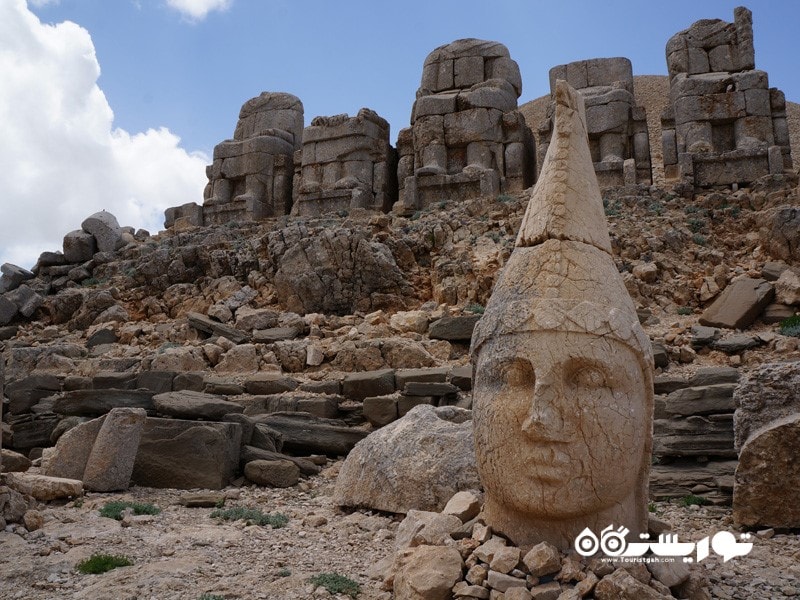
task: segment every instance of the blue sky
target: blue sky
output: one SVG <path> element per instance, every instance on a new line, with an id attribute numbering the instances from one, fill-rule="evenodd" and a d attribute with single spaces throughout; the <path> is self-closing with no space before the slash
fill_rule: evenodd
<path id="1" fill-rule="evenodd" d="M 635 74 L 666 74 L 664 48 L 668 37 L 703 17 L 732 21 L 736 1 L 563 0 L 559 1 L 519 0 L 407 0 L 402 2 L 305 0 L 0 0 L 0 120 L 13 124 L 10 133 L 0 137 L 0 160 L 19 174 L 0 196 L 0 259 L 30 267 L 41 251 L 59 249 L 64 232 L 79 228 L 81 219 L 102 208 L 115 212 L 122 225 L 160 230 L 164 207 L 191 201 L 202 202 L 204 168 L 215 144 L 232 135 L 241 103 L 263 91 L 288 91 L 304 102 L 306 124 L 315 116 L 356 112 L 365 105 L 391 122 L 393 141 L 408 121 L 425 56 L 437 46 L 468 36 L 504 42 L 520 66 L 523 80 L 522 103 L 548 93 L 548 69 L 555 65 L 591 57 L 624 56 L 631 58 Z M 757 68 L 768 71 L 771 85 L 783 89 L 789 100 L 800 101 L 800 82 L 794 45 L 800 8 L 797 0 L 758 0 L 747 5 L 753 12 Z"/>

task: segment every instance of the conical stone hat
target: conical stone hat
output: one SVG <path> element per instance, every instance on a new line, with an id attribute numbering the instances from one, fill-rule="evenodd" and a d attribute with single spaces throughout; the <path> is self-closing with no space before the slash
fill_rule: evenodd
<path id="1" fill-rule="evenodd" d="M 512 253 L 496 284 L 483 316 L 476 328 L 472 341 L 473 357 L 488 338 L 507 334 L 540 331 L 574 332 L 613 338 L 631 347 L 642 360 L 646 377 L 652 378 L 652 351 L 649 339 L 640 326 L 635 308 L 613 260 L 601 195 L 590 154 L 583 101 L 579 93 L 562 80 L 555 84 L 555 125 L 553 137 L 544 161 L 539 180 L 534 188 Z"/>

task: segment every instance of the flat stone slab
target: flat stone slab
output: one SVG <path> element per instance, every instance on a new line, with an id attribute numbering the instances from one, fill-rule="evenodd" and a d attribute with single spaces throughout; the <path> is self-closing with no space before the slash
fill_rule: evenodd
<path id="1" fill-rule="evenodd" d="M 29 495 L 40 501 L 48 501 L 60 499 L 79 497 L 83 494 L 83 483 L 79 480 L 24 473 L 7 473 L 6 482 L 10 487 L 23 494 Z"/>
<path id="2" fill-rule="evenodd" d="M 238 329 L 213 320 L 207 316 L 194 312 L 189 312 L 187 318 L 190 326 L 200 331 L 213 335 L 222 336 L 236 344 L 240 344 L 250 341 L 250 335 Z"/>
<path id="3" fill-rule="evenodd" d="M 142 408 L 150 413 L 154 410 L 153 397 L 153 392 L 146 390 L 128 390 L 107 389 L 103 390 L 76 390 L 65 392 L 55 401 L 53 409 L 56 414 L 94 417 L 103 415 L 115 408 Z"/>
<path id="4" fill-rule="evenodd" d="M 216 395 L 187 390 L 168 392 L 153 396 L 153 405 L 158 413 L 184 419 L 201 419 L 211 421 L 221 420 L 226 414 L 235 413 L 242 413 L 244 409 L 241 405 L 223 399 Z"/>
<path id="5" fill-rule="evenodd" d="M 278 413 L 260 417 L 258 421 L 281 433 L 284 441 L 283 450 L 300 454 L 322 454 L 336 456 L 347 455 L 358 442 L 367 436 L 370 432 L 346 426 L 343 421 L 321 418 L 302 413 Z"/>
<path id="6" fill-rule="evenodd" d="M 735 384 L 725 383 L 699 387 L 693 387 L 681 389 L 669 394 L 666 400 L 666 413 L 683 416 L 725 413 L 734 411 L 736 407 L 733 396 Z"/>
<path id="7" fill-rule="evenodd" d="M 470 342 L 474 328 L 481 317 L 480 315 L 463 315 L 465 316 L 443 317 L 430 324 L 428 334 L 431 339 L 438 339 L 450 341 Z"/>
<path id="8" fill-rule="evenodd" d="M 773 300 L 775 293 L 774 286 L 770 283 L 763 279 L 743 278 L 732 282 L 727 286 L 716 300 L 704 311 L 699 319 L 701 325 L 734 329 L 744 329 L 752 324 L 761 313 Z"/>

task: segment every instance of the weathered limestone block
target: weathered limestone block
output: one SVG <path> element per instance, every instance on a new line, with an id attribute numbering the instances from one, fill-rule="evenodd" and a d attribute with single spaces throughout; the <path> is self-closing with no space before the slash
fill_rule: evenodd
<path id="1" fill-rule="evenodd" d="M 251 481 L 259 485 L 273 487 L 284 488 L 293 486 L 299 481 L 300 473 L 300 469 L 292 462 L 288 460 L 253 460 L 246 464 L 244 470 L 245 476 Z"/>
<path id="2" fill-rule="evenodd" d="M 244 410 L 242 406 L 236 403 L 225 400 L 215 395 L 187 390 L 168 392 L 153 396 L 153 404 L 156 411 L 164 415 L 184 419 L 201 419 L 211 421 L 217 421 L 227 414 L 232 413 L 240 413 Z"/>
<path id="3" fill-rule="evenodd" d="M 233 220 L 256 220 L 272 216 L 288 214 L 291 209 L 294 166 L 294 152 L 300 148 L 303 124 L 303 107 L 301 101 L 291 94 L 263 92 L 260 96 L 250 99 L 242 106 L 233 139 L 224 141 L 215 147 L 213 163 L 206 169 L 209 180 L 202 209 L 203 224 L 220 224 Z M 185 211 L 181 206 L 180 215 L 198 219 L 193 210 Z"/>
<path id="4" fill-rule="evenodd" d="M 650 152 L 645 110 L 635 105 L 632 66 L 627 57 L 590 59 L 553 67 L 549 74 L 552 94 L 557 80 L 564 80 L 581 93 L 584 98 L 589 146 L 599 183 L 602 188 L 627 184 L 652 182 Z M 549 119 L 540 129 L 540 143 L 538 147 L 538 165 L 542 164 L 548 149 L 552 132 L 552 105 Z M 634 162 L 629 177 L 625 178 L 624 163 L 632 158 Z"/>
<path id="5" fill-rule="evenodd" d="M 92 446 L 82 478 L 86 489 L 99 492 L 106 492 L 128 489 L 147 412 L 140 408 L 126 409 L 114 409 L 106 416 Z"/>
<path id="6" fill-rule="evenodd" d="M 800 442 L 800 412 L 772 421 L 763 428 L 753 431 L 741 449 L 735 479 L 733 506 L 734 521 L 748 527 L 760 526 L 765 527 L 796 528 L 800 526 L 800 505 L 797 501 L 797 490 L 800 483 L 800 467 L 796 455 Z"/>
<path id="7" fill-rule="evenodd" d="M 474 456 L 470 411 L 453 407 L 434 408 L 428 405 L 421 405 L 414 408 L 402 418 L 372 433 L 351 451 L 340 470 L 333 498 L 338 505 L 367 507 L 391 512 L 406 513 L 410 509 L 439 511 L 457 491 L 479 488 Z"/>
<path id="8" fill-rule="evenodd" d="M 324 454 L 334 456 L 340 456 L 347 455 L 357 443 L 369 434 L 365 431 L 349 427 L 341 420 L 317 417 L 307 413 L 283 413 L 271 414 L 258 417 L 258 421 L 266 425 L 280 434 L 283 439 L 284 450 L 302 455 L 309 454 Z"/>
<path id="9" fill-rule="evenodd" d="M 485 522 L 525 551 L 542 540 L 566 551 L 584 528 L 601 530 L 610 523 L 628 528 L 634 537 L 647 529 L 648 470 L 651 461 L 653 398 L 653 358 L 649 340 L 639 324 L 636 310 L 611 257 L 607 229 L 588 144 L 582 96 L 562 80 L 555 83 L 555 129 L 539 182 L 535 187 L 513 251 L 472 337 L 474 429 L 478 469 L 486 495 Z"/>
<path id="10" fill-rule="evenodd" d="M 734 415 L 735 447 L 740 450 L 755 431 L 765 427 L 773 422 L 800 412 L 800 361 L 765 363 L 745 375 L 734 392 L 734 400 L 736 407 Z"/>
<path id="11" fill-rule="evenodd" d="M 299 182 L 293 214 L 312 216 L 356 208 L 362 208 L 387 212 L 396 199 L 396 154 L 389 142 L 389 123 L 371 110 L 362 108 L 356 116 L 340 115 L 329 117 L 316 117 L 303 133 L 303 145 L 300 164 L 296 166 L 296 178 Z"/>
<path id="12" fill-rule="evenodd" d="M 4 263 L 0 268 L 0 293 L 1 294 L 17 289 L 23 282 L 33 278 L 34 274 L 26 269 L 10 263 Z"/>
<path id="13" fill-rule="evenodd" d="M 750 326 L 774 297 L 774 285 L 764 280 L 745 277 L 731 282 L 714 301 L 702 314 L 699 319 L 700 324 L 713 327 L 722 327 L 734 329 L 744 329 Z"/>
<path id="14" fill-rule="evenodd" d="M 496 195 L 502 191 L 519 191 L 533 183 L 535 155 L 533 137 L 517 108 L 517 99 L 521 93 L 522 85 L 518 67 L 503 44 L 473 39 L 462 39 L 435 49 L 425 60 L 421 83 L 412 112 L 411 127 L 398 135 L 398 181 L 402 210 L 422 208 L 444 196 L 463 198 Z"/>
<path id="15" fill-rule="evenodd" d="M 238 466 L 241 441 L 241 425 L 234 423 L 197 422 L 172 419 L 147 418 L 143 430 L 131 480 L 137 485 L 152 487 L 186 489 L 199 488 L 220 489 L 230 482 Z"/>
<path id="16" fill-rule="evenodd" d="M 52 453 L 43 470 L 44 474 L 50 476 L 82 480 L 96 438 L 106 418 L 105 414 L 101 417 L 75 426 L 60 436 Z"/>
<path id="17" fill-rule="evenodd" d="M 122 230 L 115 216 L 107 211 L 100 211 L 86 218 L 81 225 L 82 230 L 95 238 L 97 245 L 97 249 L 101 252 L 112 252 L 122 245 Z"/>

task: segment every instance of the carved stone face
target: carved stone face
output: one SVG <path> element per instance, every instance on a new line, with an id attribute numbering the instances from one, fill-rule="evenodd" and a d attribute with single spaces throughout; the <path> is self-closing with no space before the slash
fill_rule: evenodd
<path id="1" fill-rule="evenodd" d="M 610 508 L 630 495 L 640 475 L 649 425 L 647 418 L 645 380 L 636 353 L 617 340 L 587 334 L 546 331 L 517 333 L 489 339 L 480 349 L 476 365 L 476 378 L 473 395 L 477 459 L 480 475 L 488 497 L 501 506 L 539 518 L 566 519 Z"/>

